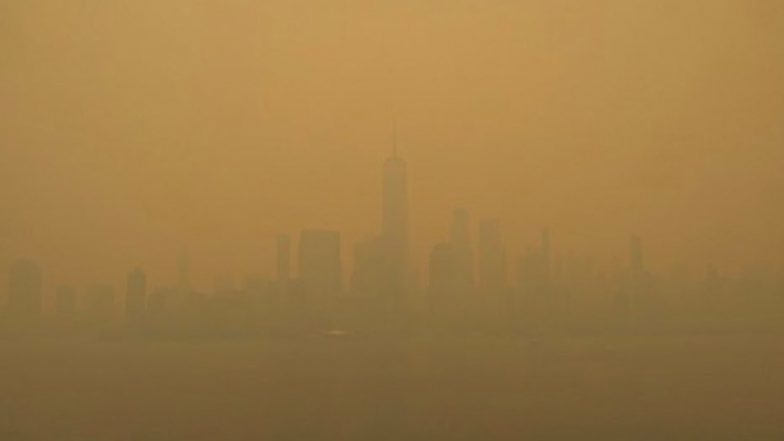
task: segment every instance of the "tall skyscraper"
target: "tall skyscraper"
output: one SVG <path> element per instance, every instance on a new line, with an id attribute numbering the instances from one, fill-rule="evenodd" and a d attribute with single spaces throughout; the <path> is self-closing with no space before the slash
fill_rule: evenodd
<path id="1" fill-rule="evenodd" d="M 396 153 L 385 162 L 383 172 L 382 235 L 399 248 L 401 258 L 407 258 L 409 228 L 407 168 L 406 162 Z"/>
<path id="2" fill-rule="evenodd" d="M 481 289 L 484 294 L 499 294 L 505 286 L 507 281 L 507 263 L 505 251 L 503 247 L 501 236 L 500 225 L 497 220 L 485 220 L 480 223 L 479 236 L 479 280 Z"/>
<path id="3" fill-rule="evenodd" d="M 146 312 L 147 283 L 145 273 L 138 268 L 128 274 L 127 281 L 126 301 L 125 310 L 126 316 L 129 321 L 138 321 L 142 319 Z"/>
<path id="4" fill-rule="evenodd" d="M 409 219 L 407 163 L 395 153 L 385 163 L 383 169 L 382 210 L 382 228 L 381 241 L 384 251 L 386 280 L 380 295 L 390 306 L 402 303 L 407 287 L 409 243 Z"/>
<path id="5" fill-rule="evenodd" d="M 302 292 L 305 302 L 311 306 L 327 306 L 341 291 L 341 282 L 340 233 L 335 231 L 321 230 L 304 230 L 301 234 L 299 246 L 299 275 Z"/>
<path id="6" fill-rule="evenodd" d="M 16 316 L 30 317 L 31 316 L 40 315 L 42 311 L 42 272 L 39 266 L 35 262 L 28 260 L 19 260 L 12 265 L 9 272 L 8 304 L 10 312 Z"/>
<path id="7" fill-rule="evenodd" d="M 458 268 L 457 281 L 458 294 L 462 296 L 467 296 L 473 288 L 474 284 L 474 255 L 469 228 L 469 215 L 467 210 L 459 208 L 454 210 L 450 233 L 450 242 L 452 246 Z"/>

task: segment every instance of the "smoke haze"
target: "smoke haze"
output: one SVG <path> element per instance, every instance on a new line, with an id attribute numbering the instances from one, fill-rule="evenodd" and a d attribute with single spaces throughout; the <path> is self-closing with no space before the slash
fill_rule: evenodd
<path id="1" fill-rule="evenodd" d="M 784 351 L 784 2 L 777 0 L 184 0 L 120 1 L 0 0 L 0 441 L 349 440 L 784 440 Z"/>
<path id="2" fill-rule="evenodd" d="M 522 249 L 542 227 L 550 227 L 564 252 L 595 255 L 605 263 L 624 255 L 629 232 L 650 238 L 650 264 L 664 271 L 681 264 L 699 271 L 709 262 L 731 272 L 756 261 L 780 269 L 784 244 L 784 216 L 779 193 L 783 187 L 784 42 L 784 9 L 777 1 L 551 2 L 332 1 L 198 2 L 169 0 L 157 2 L 2 2 L 0 14 L 0 94 L 0 186 L 4 214 L 0 222 L 0 266 L 7 267 L 16 257 L 34 257 L 47 267 L 47 283 L 115 282 L 133 265 L 143 264 L 160 283 L 175 281 L 175 255 L 187 248 L 198 271 L 196 283 L 207 288 L 218 274 L 272 273 L 275 234 L 308 227 L 340 229 L 347 245 L 376 230 L 380 220 L 378 165 L 390 154 L 396 125 L 400 150 L 410 163 L 412 264 L 424 269 L 431 246 L 445 237 L 452 207 L 467 207 L 476 218 L 500 217 L 511 253 Z"/>

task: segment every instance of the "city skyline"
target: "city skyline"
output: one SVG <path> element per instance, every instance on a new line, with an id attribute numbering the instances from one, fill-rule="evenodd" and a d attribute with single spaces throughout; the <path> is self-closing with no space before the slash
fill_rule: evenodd
<path id="1" fill-rule="evenodd" d="M 407 163 L 399 153 L 396 134 L 392 152 L 383 163 L 379 190 L 380 210 L 378 235 L 367 234 L 352 244 L 344 244 L 340 230 L 329 230 L 322 227 L 305 228 L 299 232 L 276 232 L 277 240 L 289 241 L 288 245 L 269 243 L 270 249 L 276 248 L 276 265 L 268 268 L 257 267 L 256 271 L 244 273 L 232 269 L 218 273 L 210 280 L 198 287 L 199 291 L 210 292 L 223 282 L 232 284 L 251 277 L 263 277 L 271 281 L 281 277 L 300 277 L 302 263 L 295 265 L 302 249 L 292 246 L 290 236 L 298 237 L 295 243 L 299 246 L 302 234 L 321 231 L 337 233 L 341 293 L 351 293 L 350 287 L 357 272 L 363 264 L 357 260 L 364 254 L 375 252 L 367 247 L 378 248 L 388 261 L 386 270 L 398 275 L 387 274 L 387 283 L 382 284 L 394 298 L 394 292 L 408 289 L 396 287 L 406 283 L 417 283 L 423 287 L 429 274 L 432 250 L 439 248 L 439 242 L 434 242 L 425 262 L 420 266 L 409 262 L 409 192 Z M 504 267 L 495 271 L 505 279 L 519 277 L 518 259 L 526 259 L 537 238 L 516 249 L 501 239 L 509 233 L 502 228 L 503 220 L 496 218 L 471 219 L 471 213 L 465 208 L 459 207 L 452 210 L 451 226 L 445 222 L 444 235 L 448 242 L 461 249 L 455 252 L 464 256 L 458 266 L 467 279 L 461 283 L 467 287 L 482 286 L 481 279 L 483 271 L 481 249 L 483 241 L 495 241 L 494 259 Z M 563 246 L 557 252 L 559 258 L 587 258 L 592 260 L 594 265 L 604 271 L 616 270 L 621 267 L 642 268 L 642 238 L 633 232 L 619 232 L 620 237 L 630 237 L 632 250 L 627 263 L 618 263 L 624 259 L 623 255 L 600 262 L 591 254 L 576 255 Z M 191 256 L 183 249 L 177 252 L 174 272 L 158 279 L 157 286 L 191 290 Z M 78 285 L 89 286 L 99 282 L 121 289 L 123 282 L 115 280 L 73 282 L 66 280 L 47 284 L 47 288 L 71 287 Z M 716 268 L 715 262 L 705 261 L 695 267 L 671 262 L 670 271 L 696 271 L 697 277 L 710 268 Z M 544 226 L 537 231 L 548 262 L 551 258 L 550 229 Z M 723 271 L 729 275 L 748 270 L 749 265 L 760 265 L 753 260 L 748 260 L 739 268 Z M 28 265 L 38 261 L 27 255 L 14 260 L 14 265 Z M 768 262 L 768 265 L 757 269 L 769 271 L 784 271 L 776 262 Z M 45 299 L 48 310 L 57 302 L 55 298 L 48 294 Z M 287 252 L 289 263 L 280 261 L 280 252 Z M 146 266 L 141 261 L 136 264 L 137 272 Z M 198 249 L 198 243 L 192 243 L 188 247 Z M 507 252 L 512 259 L 511 263 L 506 259 Z M 281 250 L 281 246 L 288 247 L 286 251 Z M 480 254 L 474 252 L 479 248 Z"/>
<path id="2" fill-rule="evenodd" d="M 150 282 L 142 264 L 129 271 L 119 290 L 116 281 L 85 281 L 82 285 L 54 281 L 55 289 L 45 284 L 45 270 L 33 259 L 19 259 L 9 268 L 5 310 L 9 317 L 34 317 L 42 315 L 71 316 L 80 310 L 94 324 L 118 322 L 140 325 L 158 317 L 169 322 L 168 314 L 180 313 L 210 298 L 239 294 L 255 305 L 260 300 L 271 311 L 291 308 L 312 314 L 333 314 L 339 303 L 351 298 L 376 305 L 359 315 L 378 310 L 390 314 L 411 314 L 418 307 L 434 317 L 498 314 L 505 310 L 545 316 L 563 307 L 574 294 L 595 305 L 609 299 L 615 304 L 616 312 L 663 307 L 673 292 L 681 291 L 675 302 L 689 301 L 684 293 L 701 284 L 698 290 L 719 291 L 735 290 L 726 281 L 726 277 L 739 277 L 747 283 L 762 284 L 764 293 L 781 283 L 782 275 L 762 266 L 752 267 L 739 276 L 720 272 L 710 262 L 694 275 L 685 268 L 675 268 L 671 274 L 651 271 L 642 237 L 629 233 L 626 257 L 609 265 L 597 263 L 593 256 L 564 253 L 554 245 L 550 228 L 540 229 L 538 241 L 520 250 L 507 250 L 501 219 L 473 220 L 467 208 L 453 209 L 446 240 L 433 245 L 424 269 L 409 263 L 409 192 L 407 164 L 395 145 L 392 154 L 382 165 L 379 196 L 381 212 L 377 235 L 368 235 L 348 248 L 339 230 L 308 228 L 301 230 L 293 242 L 291 233 L 279 233 L 275 239 L 276 261 L 271 277 L 230 272 L 217 275 L 210 288 L 192 286 L 191 280 L 191 256 L 182 248 L 176 256 L 176 276 L 171 283 Z M 344 261 L 344 248 L 351 249 L 350 264 Z M 197 308 L 207 310 L 216 307 L 203 304 Z"/>
<path id="3" fill-rule="evenodd" d="M 397 121 L 400 153 L 408 162 L 412 193 L 410 258 L 420 268 L 426 265 L 432 245 L 446 239 L 453 208 L 468 208 L 473 219 L 501 218 L 506 242 L 516 250 L 536 241 L 541 228 L 551 228 L 559 248 L 607 262 L 625 255 L 627 233 L 646 237 L 650 265 L 663 271 L 682 262 L 695 269 L 707 262 L 734 273 L 751 260 L 781 266 L 784 243 L 784 210 L 779 202 L 783 156 L 780 14 L 774 1 L 728 1 L 702 8 L 695 4 L 639 5 L 610 0 L 595 8 L 543 2 L 453 4 L 441 15 L 436 6 L 387 4 L 376 9 L 351 5 L 312 5 L 313 22 L 302 21 L 297 6 L 277 0 L 262 5 L 196 5 L 176 0 L 122 7 L 105 3 L 89 11 L 47 0 L 8 5 L 4 15 L 16 26 L 2 26 L 10 59 L 3 69 L 0 188 L 4 216 L 0 220 L 0 268 L 8 268 L 18 257 L 31 256 L 46 265 L 49 276 L 75 283 L 85 279 L 118 280 L 129 268 L 143 263 L 152 280 L 172 280 L 174 256 L 187 247 L 194 262 L 193 283 L 204 288 L 225 271 L 272 273 L 275 234 L 311 228 L 340 229 L 345 240 L 344 257 L 348 267 L 352 243 L 379 231 L 378 167 L 391 152 L 392 125 Z"/>
<path id="4" fill-rule="evenodd" d="M 0 0 L 0 441 L 586 441 L 784 441 L 784 202 L 784 0 L 198 0 L 123 1 Z"/>

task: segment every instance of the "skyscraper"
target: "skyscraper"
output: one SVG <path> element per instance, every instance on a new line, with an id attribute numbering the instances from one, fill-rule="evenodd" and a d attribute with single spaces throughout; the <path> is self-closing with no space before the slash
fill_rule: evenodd
<path id="1" fill-rule="evenodd" d="M 42 311 L 42 272 L 39 266 L 35 262 L 28 260 L 19 260 L 11 266 L 9 273 L 9 287 L 8 302 L 9 310 L 13 315 L 27 317 L 40 315 Z"/>
<path id="2" fill-rule="evenodd" d="M 299 246 L 299 274 L 302 292 L 305 302 L 310 306 L 327 306 L 340 293 L 341 285 L 340 233 L 335 231 L 321 230 L 304 230 L 301 234 Z"/>
<path id="3" fill-rule="evenodd" d="M 408 249 L 408 200 L 407 163 L 396 153 L 385 162 L 383 172 L 382 231 L 382 235 L 395 244 L 400 249 L 400 258 L 406 258 Z"/>
<path id="4" fill-rule="evenodd" d="M 458 273 L 456 274 L 458 295 L 464 297 L 470 294 L 474 284 L 474 255 L 469 228 L 469 215 L 467 210 L 460 208 L 456 208 L 453 213 L 453 217 L 450 232 L 450 240 L 455 256 Z"/>
<path id="5" fill-rule="evenodd" d="M 383 169 L 382 210 L 382 226 L 381 243 L 384 251 L 386 280 L 380 294 L 390 306 L 401 304 L 407 288 L 409 242 L 408 178 L 406 162 L 395 153 L 385 163 Z"/>
<path id="6" fill-rule="evenodd" d="M 146 275 L 141 269 L 137 268 L 128 275 L 127 280 L 126 303 L 125 308 L 126 316 L 129 321 L 138 321 L 144 317 L 146 310 L 146 304 L 147 288 Z"/>

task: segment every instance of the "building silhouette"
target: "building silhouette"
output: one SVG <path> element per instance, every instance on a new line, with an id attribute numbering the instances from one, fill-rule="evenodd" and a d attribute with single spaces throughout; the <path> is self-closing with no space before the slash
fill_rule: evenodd
<path id="1" fill-rule="evenodd" d="M 43 277 L 42 272 L 38 264 L 30 260 L 19 260 L 12 265 L 9 272 L 8 285 L 8 308 L 10 313 L 15 316 L 22 317 L 30 317 L 40 315 L 42 311 L 42 284 Z"/>
<path id="2" fill-rule="evenodd" d="M 381 236 L 377 244 L 383 251 L 384 259 L 384 282 L 379 293 L 384 302 L 388 303 L 391 308 L 402 305 L 408 285 L 409 229 L 408 183 L 407 164 L 395 151 L 393 156 L 386 160 L 383 169 L 382 202 L 382 229 Z"/>
<path id="3" fill-rule="evenodd" d="M 456 285 L 455 288 L 457 297 L 462 301 L 467 301 L 474 287 L 474 252 L 470 232 L 469 215 L 468 211 L 462 208 L 458 208 L 454 210 L 450 231 L 450 241 L 456 262 L 457 268 L 454 276 Z"/>
<path id="4" fill-rule="evenodd" d="M 320 329 L 323 324 L 340 325 L 332 329 L 398 329 L 401 324 L 415 330 L 428 319 L 421 314 L 427 302 L 437 323 L 469 328 L 546 330 L 578 324 L 573 329 L 652 329 L 656 326 L 690 325 L 730 323 L 728 319 L 771 320 L 764 325 L 779 326 L 784 278 L 759 263 L 747 267 L 740 275 L 720 274 L 711 266 L 703 279 L 695 280 L 680 272 L 662 276 L 651 271 L 646 260 L 643 240 L 637 235 L 629 235 L 625 254 L 603 269 L 589 257 L 554 251 L 549 229 L 542 229 L 536 243 L 527 247 L 516 259 L 516 284 L 509 281 L 507 256 L 498 219 L 484 219 L 473 231 L 468 210 L 457 208 L 452 213 L 446 240 L 434 246 L 429 256 L 429 273 L 421 296 L 409 260 L 409 205 L 407 163 L 395 153 L 382 164 L 381 229 L 354 244 L 350 295 L 342 296 L 341 234 L 334 230 L 302 230 L 296 254 L 292 249 L 292 238 L 284 233 L 276 237 L 277 264 L 274 281 L 253 276 L 236 285 L 230 273 L 217 278 L 213 294 L 191 290 L 189 257 L 181 251 L 176 262 L 177 277 L 171 285 L 149 291 L 145 273 L 139 269 L 127 273 L 124 303 L 109 285 L 89 287 L 78 301 L 73 287 L 61 286 L 55 292 L 54 309 L 58 317 L 73 316 L 75 320 L 63 319 L 58 324 L 79 323 L 110 324 L 123 303 L 125 321 L 144 325 L 132 329 L 159 331 L 239 332 Z M 7 318 L 24 317 L 12 326 L 40 323 L 29 318 L 43 314 L 42 270 L 34 261 L 20 259 L 8 269 Z M 478 231 L 476 245 L 471 236 Z"/>

